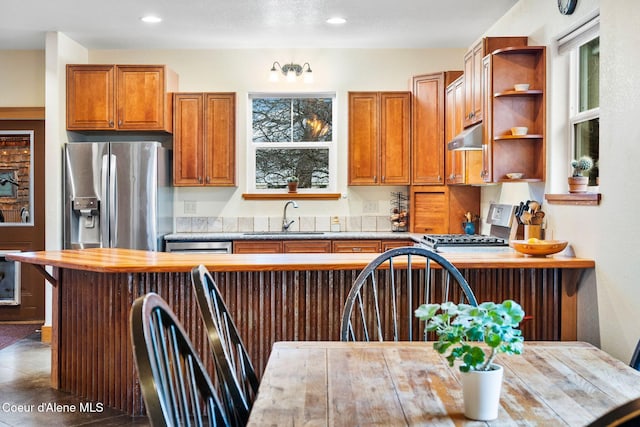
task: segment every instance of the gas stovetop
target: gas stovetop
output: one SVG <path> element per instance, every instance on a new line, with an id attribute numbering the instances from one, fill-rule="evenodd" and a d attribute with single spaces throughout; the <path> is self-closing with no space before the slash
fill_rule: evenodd
<path id="1" fill-rule="evenodd" d="M 431 234 L 423 236 L 425 243 L 430 243 L 436 245 L 455 245 L 496 246 L 508 246 L 508 241 L 502 238 L 493 236 L 457 234 Z"/>
<path id="2" fill-rule="evenodd" d="M 505 250 L 509 250 L 508 241 L 503 238 L 494 236 L 478 235 L 454 234 L 431 234 L 429 235 L 424 235 L 421 243 L 435 251 L 440 252 L 468 251 Z"/>

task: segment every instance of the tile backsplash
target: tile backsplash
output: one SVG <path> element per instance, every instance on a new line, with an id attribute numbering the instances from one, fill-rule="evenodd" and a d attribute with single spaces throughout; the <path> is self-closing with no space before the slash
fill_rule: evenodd
<path id="1" fill-rule="evenodd" d="M 176 217 L 175 233 L 215 233 L 224 232 L 228 233 L 241 232 L 281 231 L 282 226 L 282 217 Z M 340 231 L 357 232 L 382 232 L 391 231 L 391 223 L 388 216 L 365 216 L 338 216 Z M 324 232 L 335 231 L 335 216 L 306 216 L 300 217 L 288 216 L 288 220 L 295 220 L 289 229 L 293 231 L 315 231 Z"/>

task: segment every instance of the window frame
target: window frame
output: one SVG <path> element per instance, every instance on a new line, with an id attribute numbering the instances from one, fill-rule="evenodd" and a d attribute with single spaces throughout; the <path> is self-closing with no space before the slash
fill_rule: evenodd
<path id="1" fill-rule="evenodd" d="M 563 36 L 558 39 L 558 50 L 559 54 L 568 53 L 569 57 L 569 76 L 568 80 L 569 96 L 568 114 L 567 118 L 568 134 L 568 153 L 571 159 L 576 158 L 576 126 L 594 119 L 600 119 L 600 104 L 598 99 L 598 107 L 583 111 L 580 111 L 580 85 L 581 81 L 580 70 L 580 51 L 581 47 L 600 37 L 600 20 L 599 11 L 595 11 L 592 15 L 588 16 L 569 31 Z M 570 174 L 573 171 L 568 163 L 567 167 Z"/>
<path id="2" fill-rule="evenodd" d="M 336 193 L 338 175 L 337 162 L 337 137 L 338 133 L 337 114 L 338 97 L 336 92 L 249 92 L 247 98 L 247 158 L 246 162 L 247 168 L 247 192 L 251 194 L 276 194 L 286 192 L 288 189 L 265 189 L 257 188 L 255 180 L 256 168 L 256 151 L 260 148 L 297 149 L 323 148 L 328 150 L 328 159 L 329 181 L 326 188 L 298 188 L 298 193 L 319 194 Z M 332 98 L 332 141 L 279 142 L 253 142 L 253 116 L 252 101 L 256 98 Z"/>

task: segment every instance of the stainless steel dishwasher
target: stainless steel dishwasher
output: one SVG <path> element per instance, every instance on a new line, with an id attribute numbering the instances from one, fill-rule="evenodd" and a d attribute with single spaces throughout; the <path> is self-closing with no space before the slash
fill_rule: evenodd
<path id="1" fill-rule="evenodd" d="M 170 241 L 166 243 L 166 252 L 183 253 L 221 253 L 228 254 L 232 253 L 232 241 Z"/>

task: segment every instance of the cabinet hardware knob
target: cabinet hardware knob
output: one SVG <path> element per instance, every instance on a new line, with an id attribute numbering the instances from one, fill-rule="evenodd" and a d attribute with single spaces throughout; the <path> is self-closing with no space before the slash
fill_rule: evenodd
<path id="1" fill-rule="evenodd" d="M 210 183 L 210 178 L 208 175 L 206 178 L 206 183 Z"/>
<path id="2" fill-rule="evenodd" d="M 362 248 L 358 247 L 353 247 L 352 250 L 354 252 L 361 252 L 362 250 Z"/>
<path id="3" fill-rule="evenodd" d="M 201 183 L 202 183 L 202 178 L 200 175 L 198 178 L 198 182 Z"/>
<path id="4" fill-rule="evenodd" d="M 113 120 L 110 120 L 109 123 L 109 127 L 114 127 L 114 123 Z"/>
<path id="5" fill-rule="evenodd" d="M 122 126 L 122 120 L 118 120 L 118 126 Z"/>

